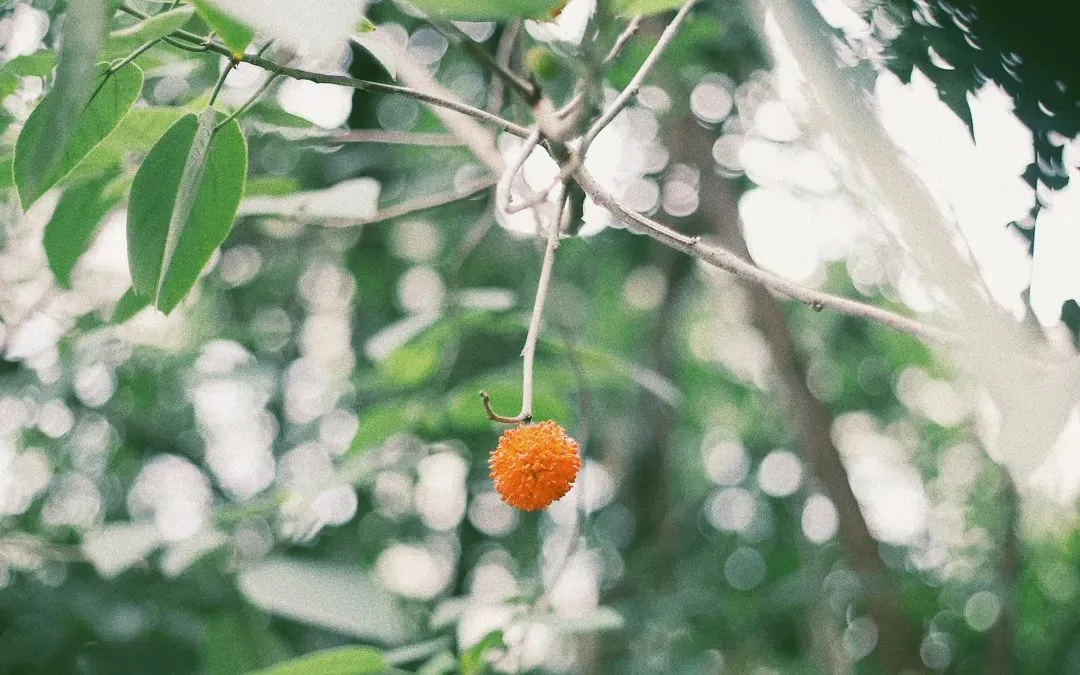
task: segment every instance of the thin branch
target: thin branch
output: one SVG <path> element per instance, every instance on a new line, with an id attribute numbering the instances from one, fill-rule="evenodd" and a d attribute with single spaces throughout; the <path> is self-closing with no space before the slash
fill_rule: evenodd
<path id="1" fill-rule="evenodd" d="M 951 343 L 958 339 L 955 335 L 924 324 L 914 319 L 896 314 L 884 309 L 846 298 L 810 289 L 763 269 L 723 248 L 703 243 L 700 238 L 683 234 L 630 209 L 599 184 L 589 172 L 579 166 L 574 172 L 574 179 L 594 202 L 606 209 L 636 233 L 643 234 L 663 244 L 697 258 L 715 267 L 728 271 L 745 280 L 761 285 L 774 292 L 801 302 L 818 311 L 826 308 L 846 314 L 868 319 L 928 342 Z"/>
<path id="2" fill-rule="evenodd" d="M 362 144 L 367 143 L 380 144 L 437 147 L 461 147 L 465 144 L 453 134 L 434 132 L 405 132 L 375 129 L 363 129 L 332 132 L 303 138 L 300 142 L 306 145 L 329 145 Z"/>
<path id="3" fill-rule="evenodd" d="M 241 115 L 245 112 L 254 104 L 279 76 L 277 73 L 271 73 L 267 79 L 263 83 L 253 94 L 249 99 L 242 104 L 239 108 L 229 115 L 220 123 L 215 127 L 215 131 L 221 128 Z"/>
<path id="4" fill-rule="evenodd" d="M 496 50 L 496 63 L 503 68 L 509 68 L 516 44 L 521 32 L 522 19 L 515 19 L 507 24 L 504 28 Z M 496 114 L 502 109 L 504 88 L 500 80 L 496 79 L 491 82 L 486 110 Z"/>
<path id="5" fill-rule="evenodd" d="M 435 95 L 416 89 L 354 78 L 344 75 L 325 74 L 284 66 L 258 55 L 234 54 L 227 46 L 185 31 L 175 31 L 172 35 L 192 42 L 199 46 L 237 61 L 250 64 L 268 71 L 294 79 L 324 84 L 334 84 L 364 91 L 403 95 L 419 101 L 454 111 L 489 123 L 499 129 L 524 138 L 530 134 L 530 129 L 504 119 L 497 115 L 450 98 Z M 134 16 L 146 18 L 145 14 L 122 4 L 121 9 Z"/>
<path id="6" fill-rule="evenodd" d="M 522 406 L 519 414 L 512 418 L 496 414 L 491 408 L 488 395 L 481 391 L 484 408 L 490 420 L 505 423 L 529 422 L 532 418 L 534 367 L 535 354 L 546 300 L 549 293 L 553 266 L 568 195 L 564 184 L 557 200 L 558 206 L 548 228 L 547 241 L 537 286 L 537 290 L 525 344 L 521 353 L 523 360 Z"/>
<path id="7" fill-rule="evenodd" d="M 237 66 L 239 62 L 235 57 L 230 57 L 226 66 L 220 75 L 213 89 L 208 102 L 208 106 L 213 106 L 228 76 Z M 273 80 L 277 75 L 269 77 L 269 80 Z"/>
<path id="8" fill-rule="evenodd" d="M 557 199 L 558 206 L 549 226 L 547 241 L 541 268 L 534 305 L 525 345 L 522 351 L 523 367 L 522 413 L 531 418 L 533 397 L 533 369 L 535 352 L 547 296 L 549 292 L 555 254 L 558 244 L 564 211 L 567 203 L 568 195 L 564 183 Z"/>
<path id="9" fill-rule="evenodd" d="M 621 54 L 628 42 L 637 32 L 640 26 L 641 16 L 634 16 L 617 38 L 613 44 L 611 49 L 602 62 L 603 67 L 609 67 Z"/>
<path id="10" fill-rule="evenodd" d="M 528 207 L 529 200 L 523 205 L 511 205 L 511 192 L 514 179 L 522 169 L 524 164 L 541 140 L 541 132 L 538 128 L 533 130 L 499 180 L 496 192 L 496 202 L 499 209 L 507 213 L 515 213 Z"/>
<path id="11" fill-rule="evenodd" d="M 323 221 L 325 225 L 332 227 L 347 227 L 372 224 L 386 221 L 426 210 L 440 207 L 461 200 L 469 198 L 492 187 L 496 182 L 495 177 L 487 177 L 466 184 L 463 188 L 404 201 L 381 210 L 370 218 L 333 218 Z"/>
<path id="12" fill-rule="evenodd" d="M 429 24 L 446 37 L 454 41 L 465 49 L 471 57 L 501 81 L 521 95 L 525 101 L 531 105 L 536 99 L 539 93 L 538 89 L 534 84 L 512 72 L 509 68 L 493 57 L 478 43 L 450 22 L 441 21 L 429 18 Z"/>
<path id="13" fill-rule="evenodd" d="M 681 7 L 674 18 L 665 29 L 649 54 L 627 86 L 589 129 L 581 143 L 580 152 L 583 157 L 592 141 L 631 101 L 637 94 L 654 65 L 658 62 L 664 51 L 673 40 L 682 24 L 687 17 L 696 0 L 687 0 Z"/>

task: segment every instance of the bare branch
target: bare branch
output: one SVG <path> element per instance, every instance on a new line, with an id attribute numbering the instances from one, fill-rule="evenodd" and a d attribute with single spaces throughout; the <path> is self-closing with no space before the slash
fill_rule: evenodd
<path id="1" fill-rule="evenodd" d="M 672 21 L 665 29 L 649 54 L 627 86 L 589 129 L 582 141 L 579 150 L 583 158 L 592 141 L 630 102 L 637 94 L 653 66 L 657 63 L 687 17 L 696 0 L 687 0 L 681 7 Z"/>
<path id="2" fill-rule="evenodd" d="M 514 213 L 528 207 L 529 199 L 524 206 L 511 206 L 511 192 L 514 179 L 521 170 L 528 158 L 539 143 L 541 138 L 541 131 L 537 127 L 527 138 L 512 162 L 503 173 L 497 185 L 496 198 L 498 208 L 507 213 Z"/>
<path id="3" fill-rule="evenodd" d="M 557 200 L 558 207 L 549 225 L 546 245 L 529 327 L 524 348 L 522 352 L 523 362 L 523 386 L 521 414 L 531 418 L 532 414 L 534 357 L 545 305 L 550 286 L 551 276 L 564 213 L 568 197 L 565 184 L 562 184 Z"/>
<path id="4" fill-rule="evenodd" d="M 470 56 L 482 66 L 489 70 L 494 76 L 521 95 L 525 101 L 531 104 L 539 94 L 537 87 L 532 83 L 512 72 L 509 68 L 493 57 L 480 45 L 470 37 L 450 22 L 441 21 L 429 18 L 429 23 L 438 31 L 446 37 L 461 45 Z"/>
<path id="5" fill-rule="evenodd" d="M 683 234 L 630 209 L 599 184 L 589 172 L 579 166 L 574 172 L 574 179 L 592 200 L 606 209 L 636 233 L 643 234 L 670 247 L 693 256 L 711 265 L 732 273 L 741 278 L 763 286 L 776 293 L 804 303 L 816 311 L 828 308 L 845 314 L 870 319 L 889 327 L 929 342 L 948 343 L 957 341 L 956 336 L 907 317 L 864 303 L 807 288 L 773 273 L 767 271 L 723 248 L 703 243 L 699 238 Z"/>
<path id="6" fill-rule="evenodd" d="M 426 210 L 440 207 L 461 200 L 469 198 L 492 187 L 496 182 L 495 177 L 487 177 L 469 183 L 458 189 L 405 201 L 388 207 L 378 212 L 372 218 L 333 218 L 322 221 L 327 227 L 348 227 L 372 224 L 386 221 Z"/>
<path id="7" fill-rule="evenodd" d="M 190 42 L 202 49 L 228 57 L 236 63 L 244 62 L 274 73 L 295 79 L 324 84 L 334 84 L 364 91 L 403 95 L 428 104 L 457 112 L 491 124 L 499 129 L 524 138 L 529 135 L 530 129 L 504 119 L 497 115 L 469 105 L 451 96 L 443 96 L 408 87 L 387 84 L 340 75 L 319 73 L 290 67 L 278 64 L 257 54 L 234 54 L 227 46 L 185 31 L 175 31 L 170 35 Z M 145 19 L 148 15 L 123 4 L 120 9 L 133 16 Z"/>
<path id="8" fill-rule="evenodd" d="M 641 17 L 635 15 L 616 39 L 611 49 L 602 62 L 602 67 L 608 67 L 618 58 L 629 41 L 637 32 L 640 26 Z"/>
<path id="9" fill-rule="evenodd" d="M 435 147 L 460 147 L 464 145 L 462 141 L 452 134 L 435 132 L 405 132 L 376 129 L 336 131 L 302 138 L 300 142 L 306 145 L 329 145 L 362 144 L 367 143 L 378 144 L 420 146 Z"/>

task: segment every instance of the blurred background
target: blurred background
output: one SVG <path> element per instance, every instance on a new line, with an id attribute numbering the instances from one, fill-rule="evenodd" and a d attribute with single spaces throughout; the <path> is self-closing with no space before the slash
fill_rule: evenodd
<path id="1" fill-rule="evenodd" d="M 561 423 L 580 444 L 584 467 L 571 493 L 542 513 L 521 513 L 500 502 L 486 471 L 501 428 L 483 415 L 477 392 L 486 388 L 499 410 L 517 409 L 520 360 L 542 252 L 531 215 L 496 213 L 489 173 L 428 109 L 412 99 L 279 78 L 241 121 L 249 143 L 249 182 L 236 226 L 188 300 L 168 317 L 148 308 L 129 318 L 113 315 L 128 282 L 123 202 L 106 209 L 91 247 L 59 282 L 41 245 L 59 191 L 24 213 L 4 171 L 0 220 L 0 673 L 243 673 L 324 648 L 369 645 L 408 672 L 757 673 L 1080 673 L 1079 424 L 1074 414 L 1038 469 L 1018 482 L 994 456 L 993 419 L 983 388 L 936 349 L 870 321 L 787 302 L 625 230 L 588 200 L 574 199 L 581 234 L 562 241 L 537 358 L 535 416 Z M 1080 70 L 1073 44 L 1078 9 L 1065 1 L 822 0 L 796 4 L 956 225 L 995 305 L 1064 352 L 1076 349 L 1080 193 L 1076 189 Z M 699 4 L 634 101 L 595 141 L 587 166 L 626 204 L 678 229 L 714 240 L 801 284 L 906 312 L 932 306 L 887 219 L 861 198 L 837 139 L 817 126 L 798 68 L 765 3 L 707 0 Z M 140 103 L 93 157 L 123 176 L 186 108 L 204 104 L 226 61 L 161 45 L 138 58 L 147 78 Z M 427 73 L 468 103 L 528 124 L 530 111 L 461 48 L 404 5 L 378 0 L 366 12 L 403 69 Z M 460 23 L 467 37 L 520 72 L 529 68 L 556 101 L 566 101 L 577 78 L 588 0 L 572 0 L 557 22 Z M 56 45 L 66 4 L 36 0 L 0 4 L 1 158 L 7 158 L 49 75 L 9 64 Z M 603 81 L 609 99 L 631 79 L 672 14 L 650 16 Z M 311 67 L 391 83 L 384 61 L 354 42 Z M 267 73 L 243 64 L 226 78 L 220 104 L 238 106 L 265 84 Z M 558 169 L 538 152 L 525 163 L 524 178 L 536 191 L 546 187 Z M 498 149 L 509 162 L 520 142 L 499 135 Z M 599 27 L 605 45 L 623 28 L 620 23 Z M 131 6 L 153 13 L 163 3 L 133 0 Z"/>

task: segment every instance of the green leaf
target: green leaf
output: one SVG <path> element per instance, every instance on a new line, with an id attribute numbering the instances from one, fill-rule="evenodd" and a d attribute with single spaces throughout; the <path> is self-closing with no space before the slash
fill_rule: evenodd
<path id="1" fill-rule="evenodd" d="M 140 311 L 149 305 L 150 301 L 149 297 L 137 295 L 133 288 L 129 288 L 120 299 L 115 307 L 110 322 L 116 324 L 121 324 L 132 318 Z"/>
<path id="2" fill-rule="evenodd" d="M 683 5 L 686 0 L 615 0 L 614 5 L 617 13 L 622 16 L 633 16 L 635 15 L 646 16 L 671 10 L 679 7 Z"/>
<path id="3" fill-rule="evenodd" d="M 21 156 L 17 146 L 15 165 L 16 181 L 24 210 L 75 164 L 70 159 L 70 147 L 75 144 L 89 112 L 88 105 L 99 98 L 93 95 L 100 80 L 95 74 L 95 63 L 105 34 L 106 18 L 104 0 L 82 0 L 69 4 L 64 19 L 64 32 L 57 60 L 56 76 L 52 90 L 41 102 L 27 121 L 23 134 L 30 132 L 25 142 L 21 134 L 18 144 L 22 146 Z"/>
<path id="4" fill-rule="evenodd" d="M 119 201 L 122 194 L 121 190 L 108 189 L 115 180 L 116 175 L 106 175 L 73 184 L 65 190 L 44 230 L 44 246 L 49 266 L 60 286 L 64 288 L 70 288 L 70 273 L 79 258 L 89 245 L 102 219 Z"/>
<path id="5" fill-rule="evenodd" d="M 184 115 L 183 109 L 162 107 L 133 108 L 121 121 L 118 126 L 85 157 L 68 175 L 69 179 L 84 178 L 120 167 L 128 156 L 145 154 L 171 125 Z"/>
<path id="6" fill-rule="evenodd" d="M 246 142 L 238 125 L 233 120 L 215 133 L 216 112 L 209 108 L 199 116 L 187 114 L 169 128 L 149 152 L 135 176 L 129 204 L 128 233 L 129 264 L 136 293 L 153 298 L 154 305 L 167 314 L 178 304 L 195 282 L 206 263 L 231 230 L 243 188 L 247 164 Z"/>
<path id="7" fill-rule="evenodd" d="M 234 52 L 242 54 L 255 35 L 253 30 L 220 10 L 208 0 L 189 0 L 200 16 L 221 40 L 228 47 Z"/>
<path id="8" fill-rule="evenodd" d="M 249 675 L 360 675 L 385 672 L 389 667 L 379 650 L 363 647 L 341 647 L 311 653 L 258 671 L 254 671 Z"/>
<path id="9" fill-rule="evenodd" d="M 110 33 L 102 49 L 102 58 L 107 60 L 126 56 L 145 44 L 160 39 L 181 28 L 191 19 L 195 10 L 191 7 L 184 6 L 154 15 L 131 26 Z"/>
<path id="10" fill-rule="evenodd" d="M 0 69 L 0 99 L 6 98 L 18 88 L 21 78 L 35 76 L 44 78 L 50 75 L 56 63 L 56 54 L 52 51 L 42 51 L 31 54 L 18 56 L 5 63 Z"/>
<path id="11" fill-rule="evenodd" d="M 480 641 L 465 651 L 460 656 L 460 669 L 461 675 L 479 675 L 484 672 L 486 665 L 485 656 L 488 651 L 494 649 L 505 649 L 506 647 L 502 630 L 494 630 L 485 635 Z"/>
<path id="12" fill-rule="evenodd" d="M 68 106 L 67 95 L 61 88 L 59 76 L 55 87 L 29 116 L 17 140 L 13 168 L 14 179 L 23 209 L 28 208 L 46 191 L 64 177 L 114 130 L 137 99 L 143 83 L 143 72 L 135 66 L 126 67 L 103 80 L 106 66 L 102 64 L 95 82 L 100 85 L 97 93 L 75 118 L 69 122 L 66 132 L 59 129 L 60 117 L 56 110 L 57 106 Z M 60 149 L 54 161 L 45 164 L 41 157 L 48 151 L 44 148 Z"/>
<path id="13" fill-rule="evenodd" d="M 493 21 L 517 18 L 525 18 L 543 20 L 549 20 L 555 17 L 565 3 L 558 0 L 514 0 L 510 2 L 503 0 L 410 0 L 411 4 L 432 17 L 453 20 Z"/>

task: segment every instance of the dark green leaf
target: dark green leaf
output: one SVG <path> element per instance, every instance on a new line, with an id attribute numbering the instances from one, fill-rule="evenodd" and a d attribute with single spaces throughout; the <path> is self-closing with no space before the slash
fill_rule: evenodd
<path id="1" fill-rule="evenodd" d="M 254 30 L 220 10 L 208 0 L 189 0 L 200 16 L 221 40 L 228 47 L 236 53 L 243 53 L 254 36 Z"/>
<path id="2" fill-rule="evenodd" d="M 140 311 L 149 305 L 150 301 L 149 297 L 137 295 L 133 288 L 129 288 L 120 299 L 115 307 L 111 318 L 111 322 L 117 324 L 122 324 L 136 315 Z"/>
<path id="3" fill-rule="evenodd" d="M 128 231 L 129 264 L 136 293 L 154 298 L 155 307 L 167 313 L 176 306 L 195 282 L 209 258 L 229 233 L 243 189 L 247 163 L 246 141 L 234 120 L 214 134 L 215 112 L 208 108 L 200 117 L 188 114 L 176 122 L 151 149 L 135 176 L 129 208 Z"/>
<path id="4" fill-rule="evenodd" d="M 380 651 L 372 648 L 360 647 L 341 647 L 312 653 L 251 673 L 251 675 L 363 675 L 371 673 L 385 673 L 389 667 Z"/>
<path id="5" fill-rule="evenodd" d="M 80 145 L 79 133 L 83 130 L 92 102 L 96 87 L 100 85 L 100 74 L 95 78 L 95 63 L 102 44 L 106 25 L 105 0 L 82 0 L 69 4 L 64 19 L 63 37 L 57 60 L 56 76 L 52 90 L 40 103 L 24 128 L 23 134 L 29 135 L 25 142 L 20 134 L 15 163 L 16 181 L 24 210 L 69 170 L 86 151 L 71 161 L 71 147 Z M 112 109 L 111 100 L 104 103 Z M 114 121 L 107 130 L 116 125 Z"/>
<path id="6" fill-rule="evenodd" d="M 122 192 L 118 189 L 108 189 L 115 179 L 116 175 L 105 175 L 73 184 L 65 190 L 44 230 L 44 246 L 50 268 L 60 286 L 66 288 L 70 287 L 70 273 L 79 258 L 89 245 L 96 230 L 102 219 L 119 202 Z"/>
<path id="7" fill-rule="evenodd" d="M 114 130 L 130 109 L 142 89 L 143 73 L 137 67 L 129 66 L 104 79 L 105 66 L 101 64 L 96 81 L 100 87 L 91 101 L 82 108 L 65 134 L 56 129 L 59 118 L 54 109 L 67 97 L 58 84 L 42 101 L 27 120 L 17 140 L 13 167 L 15 183 L 24 209 L 29 207 L 47 190 L 64 177 Z M 56 147 L 57 135 L 63 135 L 62 146 L 56 160 L 47 166 L 39 159 L 45 147 Z"/>
<path id="8" fill-rule="evenodd" d="M 166 36 L 184 26 L 194 14 L 194 8 L 183 6 L 154 15 L 129 27 L 110 33 L 102 49 L 102 59 L 123 58 L 143 45 Z"/>

